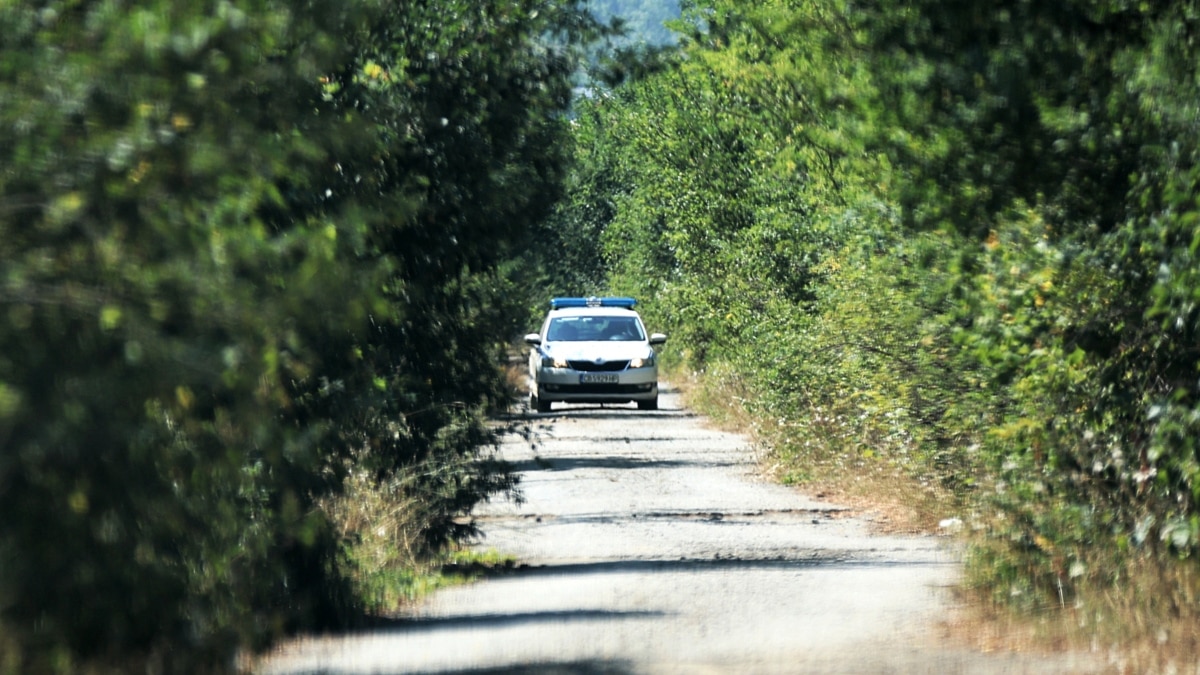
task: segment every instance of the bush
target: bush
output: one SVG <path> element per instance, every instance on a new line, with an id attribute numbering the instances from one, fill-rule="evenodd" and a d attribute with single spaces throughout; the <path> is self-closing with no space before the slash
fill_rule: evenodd
<path id="1" fill-rule="evenodd" d="M 417 498 L 421 505 L 412 521 L 424 552 L 435 552 L 474 532 L 459 519 L 481 500 L 513 486 L 506 469 L 487 455 L 494 436 L 484 415 L 508 403 L 498 363 L 512 323 L 499 272 L 521 236 L 559 194 L 571 76 L 594 25 L 576 3 L 540 3 L 538 12 L 500 0 L 457 13 L 445 2 L 185 2 L 150 0 L 128 7 L 105 3 L 7 3 L 0 11 L 0 238 L 0 539 L 0 666 L 11 672 L 225 671 L 238 648 L 260 648 L 286 632 L 348 623 L 364 609 L 342 531 L 318 505 L 374 479 L 379 499 Z"/>

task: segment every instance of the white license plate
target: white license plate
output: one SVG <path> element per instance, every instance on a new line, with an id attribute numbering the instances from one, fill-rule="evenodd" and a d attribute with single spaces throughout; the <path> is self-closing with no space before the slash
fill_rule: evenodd
<path id="1" fill-rule="evenodd" d="M 619 382 L 619 376 L 616 374 L 582 374 L 580 377 L 580 384 L 615 384 Z"/>

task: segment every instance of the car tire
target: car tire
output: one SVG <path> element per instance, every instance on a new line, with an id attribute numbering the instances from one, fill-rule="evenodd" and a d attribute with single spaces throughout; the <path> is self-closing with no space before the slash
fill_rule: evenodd
<path id="1" fill-rule="evenodd" d="M 529 405 L 530 409 L 535 410 L 540 413 L 551 412 L 551 402 L 544 401 L 535 394 L 530 395 Z"/>
<path id="2" fill-rule="evenodd" d="M 648 400 L 641 400 L 637 401 L 637 406 L 639 410 L 645 410 L 650 411 L 658 409 L 658 399 L 656 398 Z"/>

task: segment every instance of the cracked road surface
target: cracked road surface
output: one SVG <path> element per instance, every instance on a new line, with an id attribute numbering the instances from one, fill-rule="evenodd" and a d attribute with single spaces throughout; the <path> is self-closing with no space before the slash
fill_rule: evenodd
<path id="1" fill-rule="evenodd" d="M 261 664 L 263 674 L 334 673 L 583 673 L 1052 673 L 1092 671 L 1066 657 L 979 654 L 939 639 L 939 621 L 947 616 L 958 571 L 957 557 L 939 537 L 879 536 L 843 509 L 759 478 L 752 448 L 743 437 L 710 429 L 668 389 L 657 412 L 641 412 L 629 407 L 570 406 L 536 417 L 537 443 L 511 438 L 502 452 L 521 472 L 525 503 L 497 502 L 477 514 L 487 536 L 480 546 L 517 556 L 519 567 L 471 585 L 443 590 L 384 628 L 345 636 L 305 638 L 286 645 Z"/>

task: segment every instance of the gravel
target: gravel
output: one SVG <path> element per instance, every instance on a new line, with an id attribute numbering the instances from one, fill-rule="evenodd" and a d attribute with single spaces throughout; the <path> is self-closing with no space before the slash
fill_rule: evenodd
<path id="1" fill-rule="evenodd" d="M 882 536 L 840 507 L 760 478 L 752 448 L 745 438 L 709 428 L 705 420 L 682 408 L 678 395 L 666 389 L 657 412 L 639 412 L 632 406 L 570 406 L 534 417 L 536 443 L 513 437 L 502 452 L 522 473 L 523 505 L 505 501 L 489 504 L 477 514 L 486 537 L 479 547 L 515 555 L 517 568 L 473 584 L 441 591 L 384 628 L 349 635 L 305 637 L 283 646 L 259 665 L 258 672 L 273 675 L 308 673 L 928 673 L 1087 673 L 1101 670 L 1084 655 L 979 654 L 942 638 L 942 624 L 954 606 L 949 590 L 958 581 L 959 559 L 946 539 L 930 536 Z"/>

